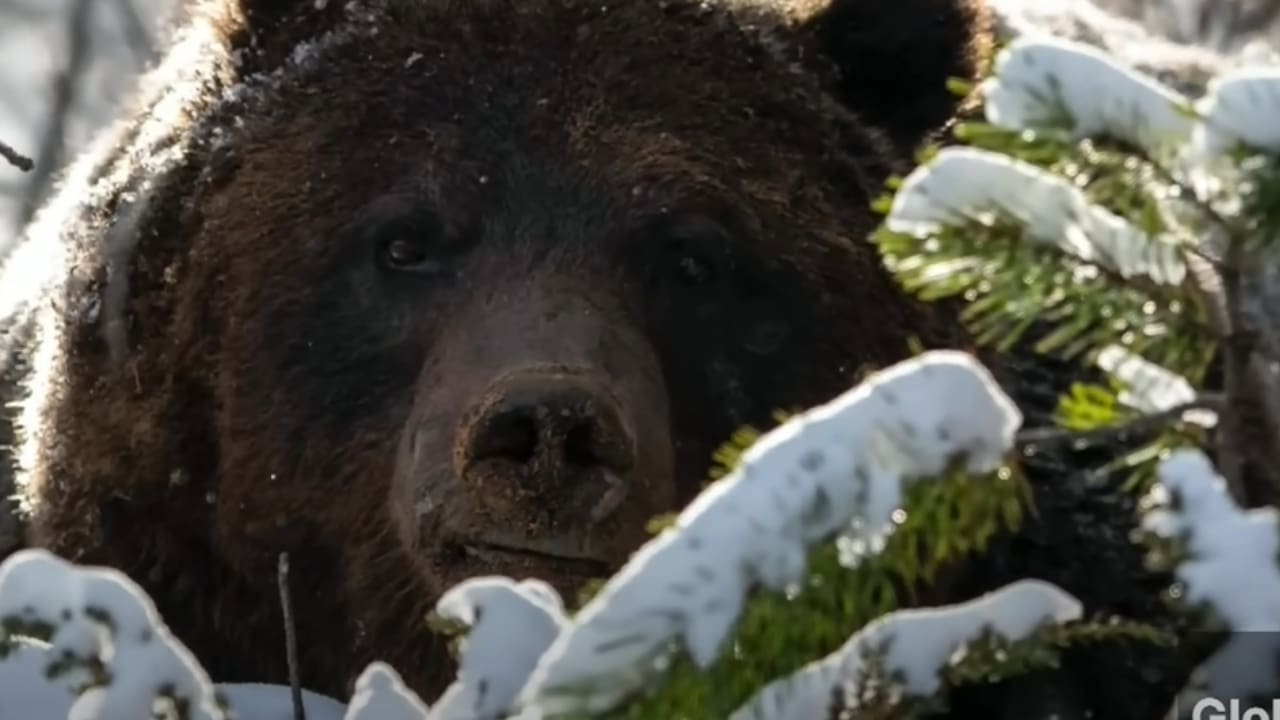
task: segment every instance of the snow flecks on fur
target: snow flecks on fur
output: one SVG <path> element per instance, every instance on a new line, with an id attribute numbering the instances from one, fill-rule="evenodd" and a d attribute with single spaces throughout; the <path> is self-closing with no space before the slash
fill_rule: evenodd
<path id="1" fill-rule="evenodd" d="M 1104 135 L 1128 141 L 1153 152 L 1167 145 L 1191 137 L 1192 121 L 1185 109 L 1191 104 L 1186 97 L 1141 73 L 1120 64 L 1106 54 L 1082 43 L 1045 39 L 1022 39 L 1014 42 L 997 57 L 994 76 L 984 83 L 987 120 L 997 126 L 1018 129 L 1068 125 L 1079 137 Z"/>
<path id="2" fill-rule="evenodd" d="M 344 4 L 344 23 L 315 37 L 303 41 L 294 47 L 284 63 L 271 71 L 246 76 L 224 89 L 219 102 L 225 107 L 242 106 L 246 108 L 269 97 L 285 84 L 301 81 L 307 74 L 323 70 L 325 58 L 333 50 L 360 37 L 377 34 L 378 11 L 371 3 L 353 1 Z M 213 139 L 215 146 L 226 141 L 227 131 L 215 132 Z M 243 62 L 243 53 L 253 53 L 253 49 L 236 51 L 242 55 L 234 60 L 238 65 Z"/>
<path id="3" fill-rule="evenodd" d="M 1099 367 L 1116 378 L 1125 386 L 1118 396 L 1120 403 L 1144 413 L 1159 413 L 1193 402 L 1198 394 L 1186 379 L 1119 346 L 1112 345 L 1104 348 L 1098 354 L 1096 362 Z M 1207 427 L 1215 426 L 1218 416 L 1212 411 L 1197 409 L 1186 412 L 1183 419 Z"/>
<path id="4" fill-rule="evenodd" d="M 111 667 L 107 683 L 93 686 L 75 699 L 68 711 L 67 718 L 118 717 L 151 717 L 159 697 L 186 704 L 191 720 L 222 720 L 225 716 L 216 702 L 211 681 L 193 657 L 164 627 L 150 599 L 122 573 L 111 569 L 75 566 L 43 550 L 22 550 L 0 564 L 0 618 L 4 618 L 6 628 L 48 628 L 47 662 L 71 666 L 61 681 L 65 687 L 93 680 L 92 667 Z M 7 640 L 10 629 L 0 630 L 0 641 Z M 9 672 L 8 663 L 0 663 L 0 674 Z"/>
<path id="5" fill-rule="evenodd" d="M 406 687 L 398 673 L 387 664 L 375 661 L 363 671 L 357 680 L 352 698 L 343 720 L 425 720 L 429 710 L 416 695 Z"/>
<path id="6" fill-rule="evenodd" d="M 819 718 L 827 715 L 833 697 L 843 689 L 873 679 L 882 682 L 894 677 L 892 695 L 900 697 L 925 697 L 938 692 L 942 682 L 941 672 L 961 655 L 966 645 L 988 631 L 1008 641 L 1023 640 L 1045 625 L 1078 620 L 1082 614 L 1080 601 L 1053 584 L 1038 580 L 1021 580 L 966 603 L 937 608 L 904 610 L 891 613 L 868 624 L 831 655 L 805 666 L 792 675 L 767 685 L 730 716 L 730 720 L 787 720 L 793 718 Z"/>
<path id="7" fill-rule="evenodd" d="M 988 225 L 999 218 L 992 213 L 1018 221 L 1031 240 L 1057 246 L 1085 262 L 1101 264 L 1127 278 L 1141 276 L 1173 286 L 1182 283 L 1187 268 L 1176 245 L 1143 232 L 1128 221 L 1091 202 L 1084 192 L 1059 176 L 999 153 L 964 147 L 951 147 L 943 150 L 909 174 L 894 199 L 886 224 L 891 231 L 921 236 L 937 233 L 945 226 L 963 224 L 971 219 Z"/>
<path id="8" fill-rule="evenodd" d="M 444 620 L 470 626 L 460 648 L 458 679 L 445 690 L 432 709 L 428 720 L 496 720 L 505 716 L 540 658 L 557 636 L 567 618 L 560 596 L 551 586 L 540 580 L 528 579 L 518 583 L 505 577 L 486 576 L 466 580 L 445 593 L 436 604 L 435 613 Z"/>
<path id="9" fill-rule="evenodd" d="M 762 437 L 743 457 L 739 468 L 703 492 L 678 517 L 673 526 L 641 548 L 568 625 L 544 655 L 520 695 L 521 717 L 540 717 L 565 711 L 599 711 L 613 707 L 662 672 L 676 643 L 682 645 L 696 665 L 706 667 L 718 656 L 734 627 L 753 585 L 780 592 L 803 581 L 810 546 L 846 531 L 872 535 L 892 531 L 891 513 L 901 505 L 903 484 L 940 473 L 959 457 L 973 473 L 995 470 L 1010 447 L 1022 416 L 985 368 L 968 354 L 937 350 L 888 368 L 828 404 L 810 410 Z"/>
<path id="10" fill-rule="evenodd" d="M 1208 605 L 1234 632 L 1202 667 L 1204 684 L 1220 697 L 1241 697 L 1257 692 L 1272 693 L 1277 675 L 1275 658 L 1280 657 L 1280 566 L 1280 512 L 1274 506 L 1242 510 L 1231 497 L 1225 482 L 1200 450 L 1177 450 L 1159 464 L 1158 481 L 1143 501 L 1142 529 L 1158 537 L 1181 544 L 1187 556 L 1175 569 L 1182 600 L 1190 606 Z"/>

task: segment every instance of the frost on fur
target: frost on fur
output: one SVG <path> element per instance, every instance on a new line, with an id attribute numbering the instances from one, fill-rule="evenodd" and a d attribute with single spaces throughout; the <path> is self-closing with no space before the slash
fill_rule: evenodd
<path id="1" fill-rule="evenodd" d="M 185 717 L 195 720 L 222 720 L 226 717 L 216 699 L 211 681 L 192 656 L 164 627 L 149 597 L 122 573 L 107 568 L 77 567 L 44 550 L 22 550 L 0 564 L 0 650 L 12 645 L 32 647 L 25 637 L 45 642 L 46 669 L 53 675 L 62 675 L 67 686 L 73 683 L 87 687 L 71 705 L 67 718 L 122 717 L 148 718 L 167 707 L 186 706 Z M 0 674 L 11 672 L 8 663 L 0 663 Z"/>
<path id="2" fill-rule="evenodd" d="M 1078 137 L 1104 135 L 1131 142 L 1152 152 L 1173 142 L 1185 140 L 1192 133 L 1192 120 L 1185 109 L 1190 104 L 1187 98 L 1158 82 L 1118 63 L 1108 55 L 1081 43 L 1049 39 L 1021 39 L 1013 42 L 997 59 L 994 77 L 985 82 L 986 118 L 995 126 L 1014 129 L 1069 125 Z"/>
<path id="3" fill-rule="evenodd" d="M 1278 687 L 1275 660 L 1280 649 L 1275 636 L 1280 627 L 1280 513 L 1273 506 L 1246 510 L 1238 507 L 1207 457 L 1198 450 L 1177 450 L 1158 465 L 1158 482 L 1143 501 L 1142 529 L 1155 538 L 1176 544 L 1178 591 L 1183 601 L 1191 607 L 1207 607 L 1235 633 L 1202 667 L 1204 682 L 1218 697 L 1238 697 L 1273 693 Z"/>
<path id="4" fill-rule="evenodd" d="M 842 533 L 868 539 L 892 531 L 892 512 L 901 505 L 903 484 L 942 472 L 958 459 L 973 473 L 995 470 L 1011 445 L 1022 416 L 983 366 L 967 354 L 940 350 L 896 365 L 824 406 L 810 410 L 762 437 L 743 457 L 740 467 L 704 492 L 680 514 L 673 525 L 639 550 L 562 632 L 539 662 L 520 699 L 527 718 L 574 711 L 596 712 L 613 707 L 662 673 L 679 645 L 699 668 L 715 660 L 742 612 L 748 590 L 756 585 L 780 592 L 804 580 L 809 547 Z"/>
<path id="5" fill-rule="evenodd" d="M 1082 261 L 1101 264 L 1127 278 L 1144 276 L 1163 284 L 1176 285 L 1183 281 L 1187 268 L 1176 245 L 1147 234 L 1126 220 L 1091 202 L 1085 193 L 1058 176 L 1002 154 L 973 148 L 946 148 L 910 174 L 895 197 L 886 224 L 891 231 L 920 237 L 936 233 L 944 225 L 960 225 L 972 219 L 989 224 L 997 220 L 991 213 L 1014 219 L 1025 226 L 1027 235 L 1036 242 L 1054 244 Z"/>
<path id="6" fill-rule="evenodd" d="M 458 678 L 441 696 L 432 709 L 430 720 L 494 720 L 505 716 L 539 659 L 556 637 L 566 619 L 562 601 L 558 593 L 542 580 L 530 579 L 518 583 L 505 577 L 480 577 L 466 580 L 444 593 L 435 607 L 435 615 L 444 621 L 458 623 L 469 627 L 460 650 Z"/>
<path id="7" fill-rule="evenodd" d="M 824 717 L 838 689 L 870 680 L 873 670 L 869 659 L 875 656 L 878 664 L 874 671 L 896 679 L 895 693 L 916 697 L 930 696 L 940 690 L 942 670 L 962 652 L 966 644 L 989 630 L 1009 641 L 1022 640 L 1047 623 L 1063 623 L 1081 618 L 1081 605 L 1074 597 L 1052 584 L 1037 580 L 1021 580 L 969 602 L 941 608 L 905 610 L 892 613 L 868 624 L 834 653 L 805 667 L 789 677 L 769 684 L 732 715 L 729 720 L 777 720 Z"/>

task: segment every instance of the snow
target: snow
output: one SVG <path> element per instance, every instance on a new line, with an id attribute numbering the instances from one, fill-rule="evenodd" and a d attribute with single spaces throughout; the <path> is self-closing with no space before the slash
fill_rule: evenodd
<path id="1" fill-rule="evenodd" d="M 1211 81 L 1206 96 L 1197 103 L 1196 109 L 1202 120 L 1197 129 L 1194 144 L 1203 156 L 1217 156 L 1241 144 L 1257 150 L 1280 152 L 1280 126 L 1274 120 L 1280 112 L 1280 68 L 1247 68 L 1226 74 Z"/>
<path id="2" fill-rule="evenodd" d="M 216 690 L 225 697 L 237 720 L 294 720 L 293 701 L 290 688 L 278 685 L 253 683 L 216 684 Z M 344 720 L 346 709 L 342 703 L 332 699 L 303 689 L 303 705 L 307 720 Z"/>
<path id="3" fill-rule="evenodd" d="M 450 718 L 467 718 L 471 720 L 495 720 L 505 716 L 539 659 L 559 633 L 566 620 L 562 599 L 551 586 L 540 580 L 530 579 L 517 583 L 506 577 L 486 576 L 466 580 L 445 593 L 434 608 L 440 618 L 471 626 L 460 651 L 458 679 L 445 691 L 432 709 L 431 720 Z"/>
<path id="4" fill-rule="evenodd" d="M 1171 453 L 1158 467 L 1158 481 L 1143 502 L 1142 529 L 1159 537 L 1184 543 L 1188 556 L 1175 570 L 1184 603 L 1194 606 L 1207 603 L 1235 633 L 1202 667 L 1208 685 L 1221 697 L 1246 696 L 1251 692 L 1273 692 L 1277 669 L 1273 663 L 1279 650 L 1275 633 L 1280 630 L 1280 568 L 1276 567 L 1280 551 L 1280 513 L 1274 506 L 1243 510 L 1232 500 L 1225 482 L 1200 450 L 1182 449 Z M 1273 652 L 1260 652 L 1258 642 L 1271 643 Z"/>
<path id="5" fill-rule="evenodd" d="M 1091 202 L 1085 193 L 1057 175 L 999 153 L 968 147 L 947 147 L 909 174 L 895 197 L 885 225 L 892 231 L 922 237 L 937 233 L 945 225 L 957 225 L 970 218 L 990 223 L 993 210 L 1019 221 L 1032 241 L 1056 246 L 1085 262 L 1100 264 L 1127 278 L 1145 276 L 1156 282 L 1177 285 L 1186 277 L 1186 265 L 1176 244 L 1149 235 L 1122 218 Z"/>
<path id="6" fill-rule="evenodd" d="M 944 607 L 896 611 L 873 621 L 851 637 L 842 647 L 822 660 L 812 662 L 790 676 L 767 685 L 730 716 L 729 720 L 788 720 L 792 718 L 818 718 L 827 716 L 834 695 L 843 687 L 855 686 L 882 670 L 881 680 L 893 677 L 894 691 L 921 698 L 939 691 L 942 670 L 962 656 L 965 645 L 988 630 L 1009 641 L 1023 640 L 1047 624 L 1067 622 L 1081 618 L 1081 605 L 1077 599 L 1055 585 L 1039 580 L 1021 580 L 968 602 Z M 867 661 L 870 653 L 884 652 L 880 659 L 883 664 L 877 671 Z"/>
<path id="7" fill-rule="evenodd" d="M 1009 45 L 997 58 L 993 77 L 984 82 L 986 118 L 991 124 L 1010 129 L 1046 128 L 1068 124 L 1078 138 L 1103 135 L 1129 141 L 1153 154 L 1190 137 L 1194 122 L 1185 111 L 1191 100 L 1149 77 L 1122 65 L 1105 53 L 1082 43 L 1061 40 L 1020 38 Z"/>
<path id="8" fill-rule="evenodd" d="M 0 660 L 0 718 L 33 717 L 44 719 L 93 720 L 104 717 L 150 717 L 157 697 L 166 696 L 187 702 L 192 720 L 291 720 L 294 712 L 289 687 L 250 683 L 214 684 L 196 661 L 164 625 L 147 595 L 122 573 L 106 568 L 76 566 L 44 550 L 26 549 L 9 556 L 0 567 L 0 648 L 11 642 L 11 652 Z M 426 714 L 388 715 L 388 698 L 394 695 L 399 679 L 389 680 L 385 668 L 375 665 L 366 670 L 349 710 L 335 700 L 303 690 L 303 705 L 309 720 L 422 720 Z M 95 676 L 99 668 L 110 676 L 109 682 L 77 695 L 77 688 Z M 441 715 L 438 720 L 460 720 L 463 715 Z M 65 672 L 49 673 L 54 664 L 67 667 Z M 46 641 L 36 638 L 44 627 L 50 632 Z M 219 695 L 231 712 L 224 713 Z"/>
<path id="9" fill-rule="evenodd" d="M 405 686 L 401 677 L 388 664 L 376 662 L 369 665 L 357 680 L 351 702 L 344 720 L 426 720 L 429 710 L 414 693 Z"/>
<path id="10" fill-rule="evenodd" d="M 1099 352 L 1096 362 L 1098 366 L 1122 382 L 1125 387 L 1118 396 L 1118 400 L 1125 405 L 1145 413 L 1159 413 L 1195 401 L 1198 395 L 1186 379 L 1119 346 L 1112 345 L 1104 348 Z M 1184 419 L 1206 427 L 1211 427 L 1217 423 L 1217 414 L 1206 410 L 1191 410 L 1184 414 Z"/>
<path id="11" fill-rule="evenodd" d="M 217 705 L 210 680 L 188 651 L 163 628 L 153 603 L 118 571 L 104 568 L 79 568 L 44 550 L 23 550 L 10 557 L 0 568 L 0 618 L 19 627 L 51 627 L 47 657 L 70 667 L 64 682 L 90 681 L 97 666 L 113 667 L 109 682 L 93 686 L 73 701 L 66 715 L 68 720 L 89 719 L 108 711 L 116 717 L 150 717 L 158 696 L 165 696 L 188 705 L 191 720 L 220 720 L 224 717 Z M 8 673 L 7 664 L 0 664 L 0 672 Z"/>
<path id="12" fill-rule="evenodd" d="M 1143 515 L 1142 528 L 1162 538 L 1185 541 L 1191 558 L 1179 566 L 1176 575 L 1185 586 L 1185 598 L 1188 603 L 1208 602 L 1237 631 L 1280 631 L 1280 570 L 1277 566 L 1280 537 L 1277 526 L 1280 512 L 1272 507 L 1243 510 L 1237 506 L 1207 457 L 1198 450 L 1183 449 L 1174 452 L 1159 465 L 1158 480 L 1146 501 L 1151 508 Z M 1249 593 L 1238 592 L 1241 586 L 1249 586 Z"/>
<path id="13" fill-rule="evenodd" d="M 937 350 L 890 367 L 827 404 L 808 411 L 762 437 L 743 457 L 740 467 L 695 498 L 668 529 L 641 548 L 564 629 L 539 662 L 519 698 L 524 719 L 569 711 L 595 712 L 612 708 L 663 671 L 676 647 L 682 647 L 698 667 L 709 666 L 724 646 L 754 585 L 781 592 L 803 580 L 809 547 L 842 532 L 867 536 L 890 532 L 893 512 L 901 505 L 903 483 L 940 473 L 958 457 L 971 472 L 986 472 L 998 467 L 1021 422 L 1021 414 L 982 365 L 965 353 Z"/>

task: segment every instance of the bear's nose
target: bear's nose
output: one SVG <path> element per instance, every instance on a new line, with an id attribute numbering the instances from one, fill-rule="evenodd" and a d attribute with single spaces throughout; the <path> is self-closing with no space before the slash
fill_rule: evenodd
<path id="1" fill-rule="evenodd" d="M 460 464 L 463 471 L 487 461 L 501 465 L 527 490 L 534 492 L 550 489 L 546 486 L 578 471 L 605 470 L 621 476 L 635 463 L 634 440 L 624 424 L 616 402 L 595 384 L 574 375 L 545 372 L 527 372 L 507 378 L 493 386 L 463 430 Z"/>

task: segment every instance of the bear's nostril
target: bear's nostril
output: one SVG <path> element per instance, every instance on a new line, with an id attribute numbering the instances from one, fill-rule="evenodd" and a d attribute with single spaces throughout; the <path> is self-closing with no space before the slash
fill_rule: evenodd
<path id="1" fill-rule="evenodd" d="M 594 433 L 591 425 L 587 423 L 579 423 L 571 427 L 565 439 L 564 446 L 565 459 L 569 464 L 584 466 L 589 466 L 601 463 L 603 458 L 599 457 L 595 445 Z"/>
<path id="2" fill-rule="evenodd" d="M 472 444 L 469 454 L 471 460 L 504 459 L 524 464 L 532 461 L 537 451 L 538 441 L 538 429 L 536 421 L 527 414 L 517 411 L 508 411 L 490 417 L 472 438 Z"/>

